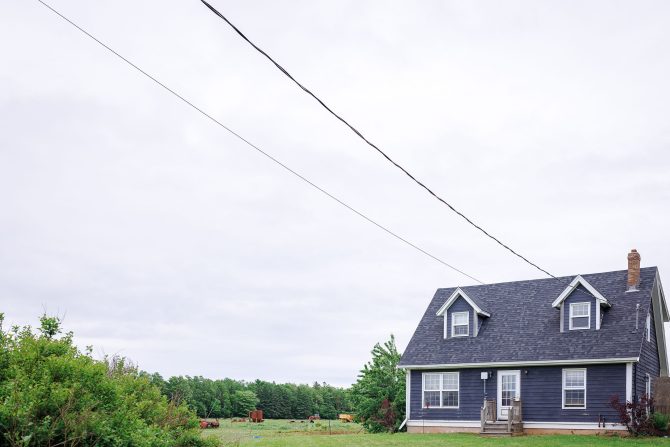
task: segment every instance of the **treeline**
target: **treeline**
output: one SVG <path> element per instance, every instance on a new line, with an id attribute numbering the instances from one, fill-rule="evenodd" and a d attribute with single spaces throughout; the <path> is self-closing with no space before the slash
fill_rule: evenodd
<path id="1" fill-rule="evenodd" d="M 158 373 L 150 374 L 144 373 L 152 383 L 159 387 L 164 395 L 171 400 L 185 402 L 199 417 L 222 418 L 247 416 L 249 411 L 256 409 L 263 410 L 265 419 L 303 419 L 318 413 L 323 419 L 335 419 L 339 413 L 352 412 L 352 403 L 349 390 L 315 382 L 312 386 L 304 384 L 281 384 L 258 380 L 251 382 L 239 381 L 231 379 L 214 380 L 201 377 L 177 376 L 164 380 Z"/>

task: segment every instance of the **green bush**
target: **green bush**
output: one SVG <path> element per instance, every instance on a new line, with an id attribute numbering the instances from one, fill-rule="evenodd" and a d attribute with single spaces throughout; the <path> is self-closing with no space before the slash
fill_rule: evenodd
<path id="1" fill-rule="evenodd" d="M 653 419 L 654 427 L 658 430 L 662 431 L 666 431 L 668 429 L 668 425 L 670 421 L 670 415 L 657 412 L 653 414 Z"/>
<path id="2" fill-rule="evenodd" d="M 200 437 L 197 417 L 184 404 L 168 400 L 148 377 L 141 375 L 134 366 L 124 359 L 116 357 L 98 361 L 90 357 L 90 349 L 82 353 L 73 343 L 73 333 L 62 335 L 58 318 L 43 316 L 37 333 L 30 327 L 14 327 L 6 332 L 2 326 L 4 316 L 0 312 L 0 447 L 62 446 L 67 447 L 79 446 L 202 447 L 216 444 Z"/>

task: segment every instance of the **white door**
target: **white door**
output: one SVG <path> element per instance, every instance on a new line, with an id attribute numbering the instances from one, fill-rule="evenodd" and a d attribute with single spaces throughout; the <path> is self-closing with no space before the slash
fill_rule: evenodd
<path id="1" fill-rule="evenodd" d="M 516 399 L 520 399 L 520 370 L 499 370 L 497 374 L 497 416 L 498 420 L 507 420 L 509 410 L 512 406 L 512 402 Z"/>

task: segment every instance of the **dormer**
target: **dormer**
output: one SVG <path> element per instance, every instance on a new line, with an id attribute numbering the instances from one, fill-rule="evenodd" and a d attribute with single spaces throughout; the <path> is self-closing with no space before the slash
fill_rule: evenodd
<path id="1" fill-rule="evenodd" d="M 443 335 L 444 339 L 452 338 L 471 337 L 475 337 L 478 335 L 483 318 L 491 317 L 489 313 L 483 310 L 476 300 L 467 295 L 461 288 L 457 288 L 440 308 L 435 315 L 443 317 Z"/>
<path id="2" fill-rule="evenodd" d="M 599 330 L 602 322 L 602 308 L 611 306 L 607 299 L 600 293 L 587 281 L 578 274 L 572 281 L 552 304 L 553 307 L 560 310 L 560 332 L 564 332 L 582 330 Z"/>

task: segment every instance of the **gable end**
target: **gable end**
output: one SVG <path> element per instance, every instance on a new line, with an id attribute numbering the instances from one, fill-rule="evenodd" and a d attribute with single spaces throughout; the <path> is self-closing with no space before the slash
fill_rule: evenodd
<path id="1" fill-rule="evenodd" d="M 462 297 L 474 310 L 477 314 L 486 317 L 490 317 L 490 314 L 482 309 L 480 307 L 477 303 L 464 292 L 461 288 L 457 288 L 440 308 L 435 315 L 440 316 L 444 315 L 447 310 L 452 306 L 459 297 Z"/>
<path id="2" fill-rule="evenodd" d="M 657 271 L 652 292 L 650 311 L 652 314 L 652 335 L 656 342 L 657 353 L 660 367 L 659 375 L 665 377 L 669 375 L 668 359 L 667 355 L 665 331 L 664 323 L 668 322 L 670 319 L 662 286 L 660 279 L 660 275 Z M 645 345 L 643 340 L 642 346 Z"/>
<path id="3" fill-rule="evenodd" d="M 551 306 L 558 309 L 565 299 L 580 285 L 584 287 L 594 298 L 600 302 L 600 304 L 611 308 L 611 305 L 605 297 L 599 292 L 587 281 L 580 275 L 577 275 L 571 282 L 555 300 Z"/>

